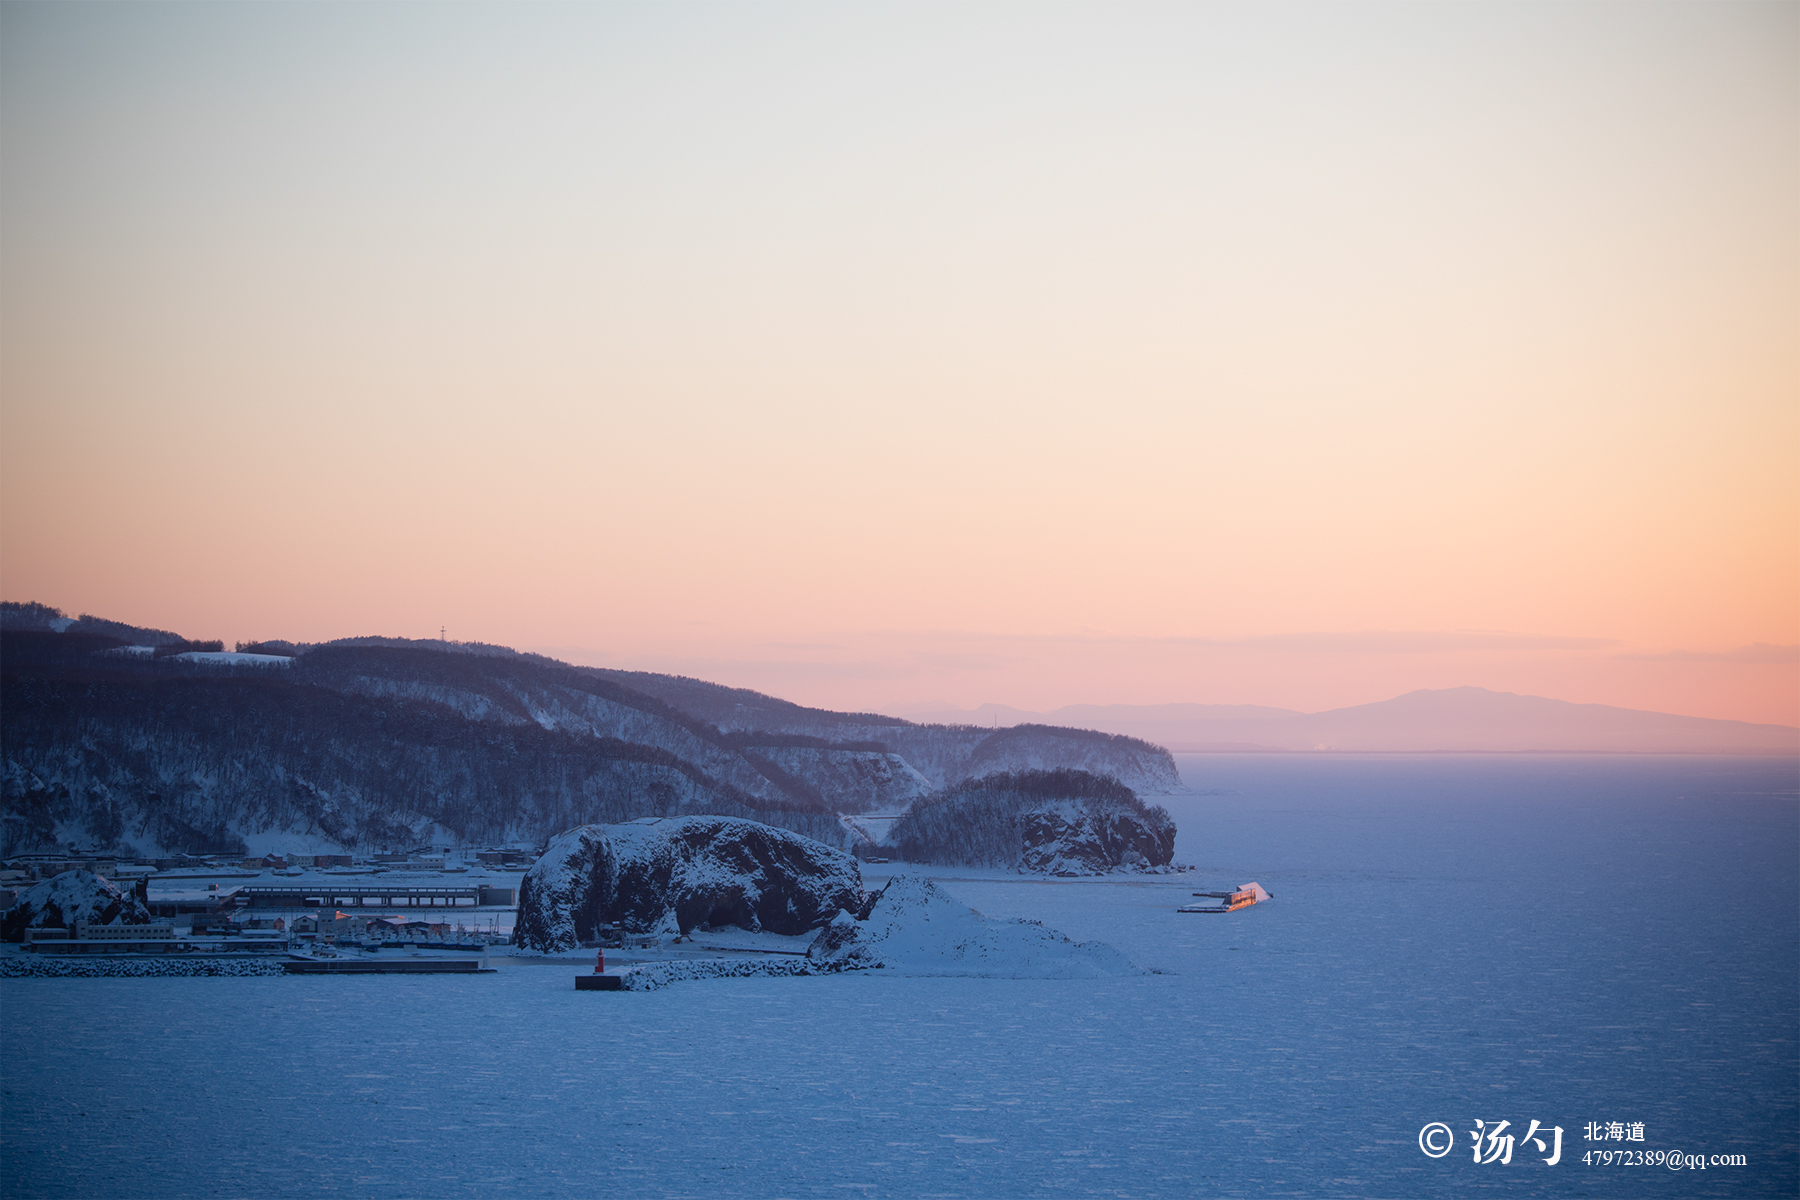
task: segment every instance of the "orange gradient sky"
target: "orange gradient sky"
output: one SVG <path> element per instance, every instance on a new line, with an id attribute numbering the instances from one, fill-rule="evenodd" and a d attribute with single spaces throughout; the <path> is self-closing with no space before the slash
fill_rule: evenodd
<path id="1" fill-rule="evenodd" d="M 1315 709 L 1462 684 L 1696 715 L 1800 724 L 1800 8 L 1792 4 L 1122 5 L 6 5 L 0 8 L 0 594 L 204 637 L 450 636 L 537 649 L 576 661 L 687 673 L 837 708 L 1197 701 Z"/>

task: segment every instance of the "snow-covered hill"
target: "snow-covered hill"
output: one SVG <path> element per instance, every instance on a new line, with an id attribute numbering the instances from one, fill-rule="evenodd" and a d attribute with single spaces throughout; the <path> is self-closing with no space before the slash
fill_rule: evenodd
<path id="1" fill-rule="evenodd" d="M 692 680 L 581 668 L 500 647 L 380 638 L 312 646 L 270 641 L 255 651 L 171 651 L 203 644 L 86 616 L 76 623 L 40 606 L 0 605 L 5 721 L 0 726 L 0 854 L 77 848 L 147 856 L 291 847 L 317 852 L 411 846 L 423 842 L 536 844 L 577 825 L 696 813 L 748 817 L 846 847 L 862 839 L 838 814 L 901 810 L 932 791 L 996 769 L 1078 767 L 1117 778 L 1141 793 L 1178 788 L 1169 753 L 1137 739 L 1069 729 L 914 725 L 897 718 L 829 712 Z M 148 654 L 117 654 L 127 645 L 154 647 Z"/>

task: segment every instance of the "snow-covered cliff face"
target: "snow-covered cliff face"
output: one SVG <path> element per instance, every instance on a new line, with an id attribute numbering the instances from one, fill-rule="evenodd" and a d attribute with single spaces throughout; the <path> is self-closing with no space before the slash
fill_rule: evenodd
<path id="1" fill-rule="evenodd" d="M 916 806 L 894 823 L 889 836 L 907 861 L 1008 868 L 1055 875 L 1090 875 L 1116 870 L 1145 870 L 1167 866 L 1172 859 L 1176 828 L 1166 809 L 1147 804 L 1112 778 L 1081 771 L 1061 770 L 1004 773 L 966 782 Z"/>
<path id="2" fill-rule="evenodd" d="M 898 754 L 873 751 L 807 747 L 754 747 L 749 752 L 810 783 L 835 812 L 853 814 L 871 811 L 899 811 L 932 791 L 930 782 Z"/>
<path id="3" fill-rule="evenodd" d="M 629 931 L 685 933 L 699 927 L 728 925 L 794 936 L 825 924 L 840 908 L 858 908 L 864 899 L 859 868 L 851 855 L 795 833 L 742 819 L 698 816 L 672 819 L 648 818 L 620 825 L 590 825 L 559 834 L 522 882 L 514 944 L 542 951 L 566 951 L 595 938 L 601 924 L 618 924 Z"/>
<path id="4" fill-rule="evenodd" d="M 818 965 L 847 969 L 887 969 L 906 975 L 1069 979 L 1140 974 L 1122 953 L 1100 942 L 1079 943 L 1034 921 L 990 919 L 950 897 L 929 880 L 908 873 L 894 877 L 858 917 L 847 911 L 837 915 L 809 948 L 808 960 Z"/>
<path id="5" fill-rule="evenodd" d="M 1022 848 L 1019 865 L 1022 870 L 1057 876 L 1096 875 L 1119 869 L 1131 870 L 1167 866 L 1172 860 L 1176 828 L 1161 807 L 1142 814 L 1117 803 L 1064 801 L 1040 804 L 1021 813 Z"/>
<path id="6" fill-rule="evenodd" d="M 77 921 L 95 925 L 148 923 L 151 918 L 143 897 L 134 891 L 122 891 L 112 883 L 83 869 L 61 873 L 30 888 L 20 895 L 13 907 L 0 914 L 0 940 L 20 942 L 26 929 L 53 928 L 72 929 Z"/>

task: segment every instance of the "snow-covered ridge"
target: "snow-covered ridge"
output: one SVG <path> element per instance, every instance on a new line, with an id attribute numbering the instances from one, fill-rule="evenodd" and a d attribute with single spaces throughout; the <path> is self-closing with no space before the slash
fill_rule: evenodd
<path id="1" fill-rule="evenodd" d="M 1027 725 L 995 731 L 977 746 L 961 769 L 961 778 L 975 778 L 996 773 L 1031 770 L 1076 769 L 1117 779 L 1141 794 L 1171 794 L 1182 788 L 1172 757 L 1162 747 L 1123 736 L 1045 726 Z"/>
<path id="2" fill-rule="evenodd" d="M 854 813 L 904 807 L 930 793 L 931 782 L 898 753 L 835 748 L 751 746 L 748 753 L 770 761 L 792 775 L 808 781 L 839 812 Z"/>
<path id="3" fill-rule="evenodd" d="M 693 812 L 745 816 L 842 846 L 863 840 L 838 814 L 894 813 L 986 766 L 1086 767 L 1151 795 L 1172 785 L 1172 760 L 1155 747 L 1090 732 L 917 726 L 881 716 L 813 710 L 696 681 L 591 670 L 495 648 L 378 639 L 315 648 L 268 640 L 231 654 L 166 633 L 85 618 L 72 623 L 43 605 L 0 608 L 8 643 L 7 720 L 0 788 L 0 854 L 66 851 L 74 846 L 131 858 L 310 847 L 320 852 L 364 852 L 432 841 L 452 845 L 535 844 L 575 825 Z M 97 670 L 110 686 L 86 686 Z"/>

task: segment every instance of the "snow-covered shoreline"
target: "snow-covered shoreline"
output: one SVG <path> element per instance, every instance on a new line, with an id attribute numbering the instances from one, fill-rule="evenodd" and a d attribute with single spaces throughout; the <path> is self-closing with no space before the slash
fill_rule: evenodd
<path id="1" fill-rule="evenodd" d="M 286 974 L 282 958 L 249 954 L 190 956 L 43 956 L 28 954 L 0 955 L 0 978 L 133 978 L 281 976 Z"/>

